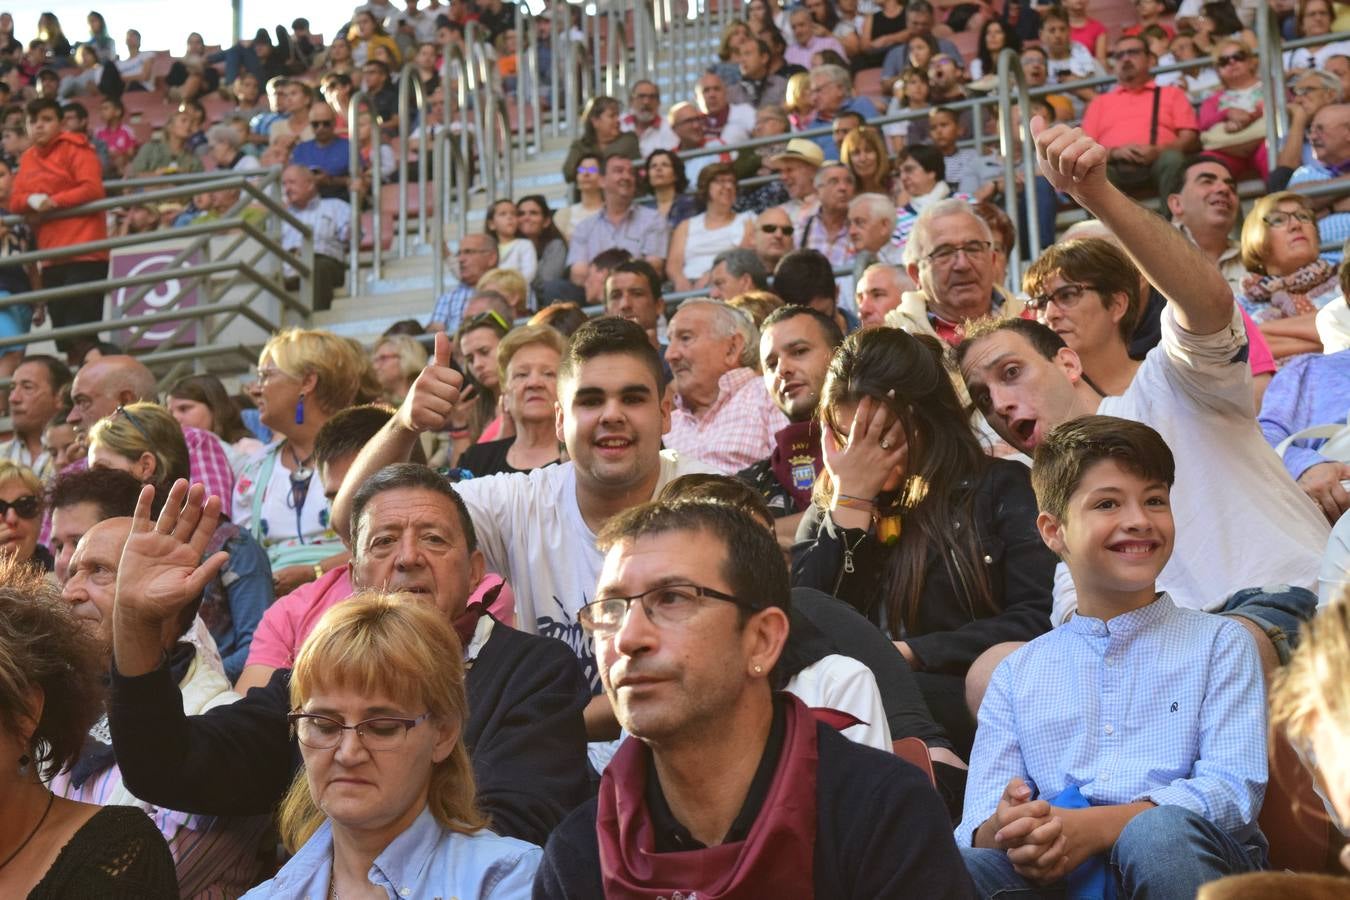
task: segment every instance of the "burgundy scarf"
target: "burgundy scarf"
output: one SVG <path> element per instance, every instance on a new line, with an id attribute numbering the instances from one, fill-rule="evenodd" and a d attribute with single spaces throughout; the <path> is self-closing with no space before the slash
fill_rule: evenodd
<path id="1" fill-rule="evenodd" d="M 700 900 L 753 900 L 770 896 L 776 900 L 807 900 L 814 896 L 813 868 L 816 833 L 817 721 L 801 701 L 788 696 L 782 753 L 762 809 L 745 840 L 699 850 L 657 853 L 650 815 L 643 798 L 651 767 L 651 751 L 637 739 L 624 742 L 603 774 L 598 800 L 597 833 L 605 896 L 609 900 L 656 900 L 678 896 Z"/>
<path id="2" fill-rule="evenodd" d="M 794 505 L 793 512 L 803 511 L 810 507 L 815 480 L 824 465 L 821 455 L 821 432 L 815 419 L 807 422 L 793 423 L 778 431 L 774 437 L 775 445 L 770 457 L 770 467 L 777 480 L 792 496 Z"/>

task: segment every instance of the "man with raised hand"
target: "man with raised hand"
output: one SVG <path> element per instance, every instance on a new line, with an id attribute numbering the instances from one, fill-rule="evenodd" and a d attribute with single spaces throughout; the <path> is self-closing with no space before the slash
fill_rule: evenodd
<path id="1" fill-rule="evenodd" d="M 591 598 L 603 559 L 595 546 L 595 535 L 614 514 L 652 499 L 665 483 L 682 474 L 715 471 L 705 463 L 662 450 L 661 436 L 671 429 L 671 401 L 663 390 L 662 362 L 641 324 L 614 317 L 605 317 L 585 323 L 574 335 L 558 371 L 557 437 L 566 444 L 569 460 L 557 466 L 460 482 L 456 488 L 471 513 L 488 568 L 504 576 L 516 596 L 516 626 L 524 631 L 558 639 L 568 645 L 580 661 L 594 693 L 600 694 L 593 646 L 576 615 Z M 386 465 L 405 460 L 422 432 L 444 430 L 458 402 L 463 377 L 450 366 L 449 342 L 438 335 L 434 357 L 419 376 L 393 420 L 368 443 L 351 468 L 334 503 L 334 527 L 346 529 L 354 497 L 366 480 Z M 611 740 L 619 735 L 606 699 L 596 696 L 586 714 L 591 740 Z"/>

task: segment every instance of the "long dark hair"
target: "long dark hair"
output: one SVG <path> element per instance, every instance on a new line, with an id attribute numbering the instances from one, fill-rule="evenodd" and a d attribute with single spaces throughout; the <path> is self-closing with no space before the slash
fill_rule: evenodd
<path id="1" fill-rule="evenodd" d="M 546 198 L 541 194 L 534 194 L 522 197 L 516 203 L 518 214 L 520 205 L 526 202 L 532 203 L 540 207 L 546 221 L 538 237 L 531 239 L 535 247 L 537 254 L 542 254 L 545 247 L 555 240 L 565 240 L 561 232 L 556 225 L 553 212 Z"/>
<path id="2" fill-rule="evenodd" d="M 925 571 L 932 552 L 938 552 L 973 619 L 996 611 L 973 522 L 970 480 L 980 476 L 989 463 L 944 365 L 942 343 L 929 336 L 914 336 L 895 328 L 878 327 L 851 334 L 833 354 L 819 405 L 822 428 L 847 429 L 847 423 L 830 421 L 833 410 L 868 397 L 887 406 L 903 425 L 909 450 L 906 478 L 899 488 L 878 498 L 881 508 L 899 513 L 903 523 L 899 542 L 886 553 L 878 594 L 887 629 L 893 634 L 917 628 Z M 832 490 L 827 472 L 817 481 L 816 502 L 824 506 Z"/>
<path id="3" fill-rule="evenodd" d="M 677 194 L 682 194 L 686 192 L 689 185 L 689 181 L 683 161 L 674 151 L 663 149 L 658 149 L 651 152 L 645 160 L 642 186 L 644 193 L 653 193 L 649 181 L 649 174 L 652 160 L 660 156 L 667 157 L 671 162 L 674 171 L 675 181 L 674 185 Z"/>
<path id="4" fill-rule="evenodd" d="M 239 410 L 232 401 L 219 379 L 210 375 L 196 375 L 182 378 L 168 390 L 168 397 L 193 401 L 206 405 L 212 412 L 213 432 L 228 443 L 233 443 L 243 438 L 253 436 L 244 424 Z"/>
<path id="5" fill-rule="evenodd" d="M 982 64 L 984 76 L 997 75 L 997 61 L 989 50 L 987 44 L 987 34 L 991 26 L 995 24 L 1000 26 L 1004 34 L 1005 48 L 1010 48 L 1020 54 L 1022 47 L 1022 40 L 1015 30 L 999 19 L 992 18 L 985 21 L 981 28 L 978 40 L 978 57 Z"/>

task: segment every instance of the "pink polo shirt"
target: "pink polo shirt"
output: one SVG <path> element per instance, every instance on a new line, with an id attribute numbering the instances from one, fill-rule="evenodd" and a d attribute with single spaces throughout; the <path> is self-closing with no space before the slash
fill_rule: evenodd
<path id="1" fill-rule="evenodd" d="M 1109 149 L 1132 144 L 1148 144 L 1150 129 L 1154 82 L 1150 81 L 1138 89 L 1127 89 L 1119 84 L 1109 92 L 1096 96 L 1088 105 L 1082 121 L 1083 132 Z M 1182 130 L 1198 130 L 1197 116 L 1183 91 L 1171 85 L 1160 87 L 1157 144 L 1164 145 L 1171 143 Z"/>
<path id="2" fill-rule="evenodd" d="M 291 668 L 302 644 L 324 613 L 334 605 L 351 597 L 353 590 L 350 578 L 350 565 L 344 565 L 328 572 L 320 579 L 302 586 L 274 603 L 265 611 L 252 639 L 246 665 L 262 665 L 274 668 Z M 504 584 L 500 576 L 489 574 L 480 581 L 467 603 L 480 602 L 485 594 L 500 583 L 503 587 L 488 610 L 499 620 L 507 624 L 513 623 L 514 598 L 509 586 Z"/>

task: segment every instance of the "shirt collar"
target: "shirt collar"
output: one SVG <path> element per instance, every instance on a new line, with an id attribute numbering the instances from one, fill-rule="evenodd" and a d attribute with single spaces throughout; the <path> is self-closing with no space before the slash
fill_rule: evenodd
<path id="1" fill-rule="evenodd" d="M 701 415 L 695 418 L 705 419 L 716 414 L 739 390 L 751 381 L 759 379 L 760 375 L 750 368 L 746 367 L 738 367 L 722 374 L 718 380 L 718 398 Z M 685 405 L 681 396 L 677 394 L 675 401 L 676 407 L 694 416 Z"/>
<path id="2" fill-rule="evenodd" d="M 392 886 L 397 895 L 403 887 L 415 884 L 430 863 L 435 850 L 443 836 L 443 830 L 428 808 L 424 808 L 412 824 L 395 838 L 374 860 L 370 872 L 371 880 L 376 883 L 382 881 Z M 272 896 L 297 896 L 321 888 L 325 897 L 330 886 L 333 854 L 332 820 L 326 820 L 278 874 L 273 885 Z"/>
<path id="3" fill-rule="evenodd" d="M 1078 633 L 1101 636 L 1122 635 L 1130 634 L 1160 620 L 1177 607 L 1166 592 L 1159 592 L 1151 604 L 1114 617 L 1106 621 L 1077 613 L 1062 626 Z"/>
<path id="4" fill-rule="evenodd" d="M 1153 90 L 1156 86 L 1155 81 L 1151 79 L 1137 88 L 1130 88 L 1118 82 L 1112 92 L 1123 93 L 1134 93 L 1134 94 L 1147 92 Z"/>

